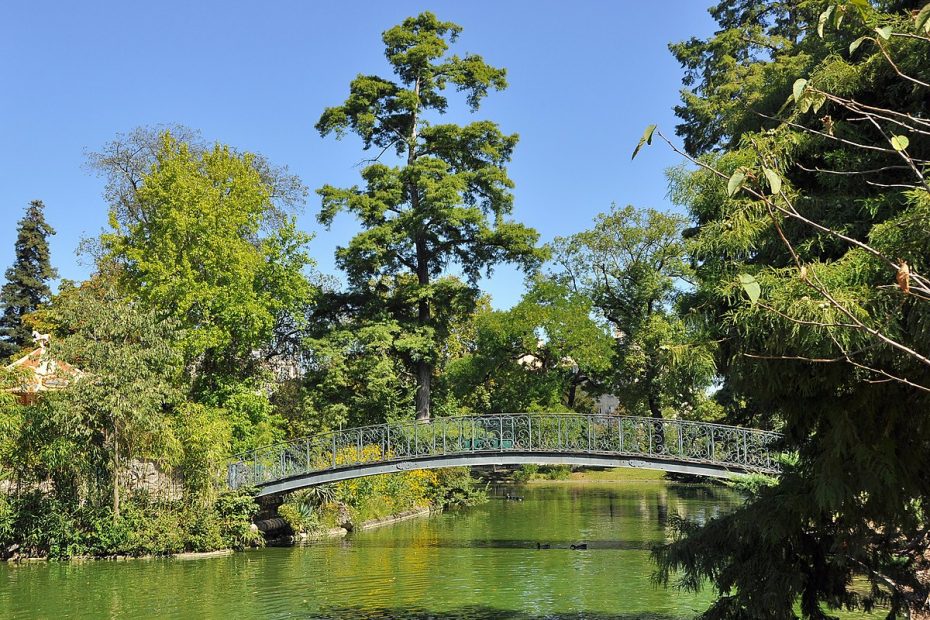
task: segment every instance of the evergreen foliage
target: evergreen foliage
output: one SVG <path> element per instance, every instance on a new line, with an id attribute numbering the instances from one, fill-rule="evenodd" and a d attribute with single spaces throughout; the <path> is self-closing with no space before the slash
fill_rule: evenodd
<path id="1" fill-rule="evenodd" d="M 923 177 L 930 151 L 927 131 L 930 47 L 920 2 L 849 2 L 746 0 L 722 3 L 712 10 L 721 28 L 713 37 L 671 46 L 687 70 L 679 133 L 697 170 L 673 175 L 673 196 L 691 211 L 698 286 L 690 301 L 719 343 L 716 363 L 727 384 L 722 392 L 747 423 L 772 423 L 785 433 L 785 450 L 795 455 L 775 485 L 757 487 L 745 507 L 703 526 L 679 521 L 676 542 L 657 551 L 662 583 L 679 578 L 686 588 L 697 589 L 708 579 L 720 596 L 705 618 L 795 618 L 826 618 L 830 608 L 868 609 L 880 602 L 888 605 L 890 617 L 924 617 L 930 595 L 927 508 L 930 499 L 928 397 L 926 270 L 930 239 L 926 225 L 929 187 Z M 855 578 L 865 578 L 868 587 L 855 587 Z"/>
<path id="2" fill-rule="evenodd" d="M 452 87 L 464 94 L 467 104 L 474 112 L 489 91 L 506 88 L 505 71 L 488 65 L 479 55 L 448 55 L 448 46 L 456 40 L 462 28 L 426 12 L 382 33 L 386 57 L 397 77 L 394 81 L 374 75 L 359 75 L 350 83 L 350 94 L 342 105 L 326 109 L 316 126 L 321 135 L 355 133 L 361 138 L 365 149 L 379 150 L 362 170 L 363 187 L 338 188 L 327 185 L 317 191 L 323 199 L 319 220 L 328 226 L 342 209 L 356 215 L 364 230 L 337 252 L 337 262 L 346 272 L 354 292 L 378 304 L 368 312 L 377 314 L 382 306 L 378 287 L 386 287 L 390 320 L 402 328 L 406 340 L 396 346 L 416 378 L 416 418 L 429 419 L 431 388 L 438 352 L 448 333 L 448 317 L 443 308 L 462 308 L 467 315 L 477 299 L 476 283 L 482 272 L 490 272 L 494 265 L 507 260 L 531 269 L 540 260 L 536 231 L 505 218 L 513 207 L 512 183 L 505 170 L 518 136 L 503 134 L 492 121 L 478 121 L 465 125 L 429 123 L 429 115 L 444 114 L 449 104 L 445 91 Z M 453 263 L 465 274 L 466 281 L 441 277 Z M 383 155 L 397 155 L 395 166 L 382 162 Z"/>
<path id="3" fill-rule="evenodd" d="M 37 200 L 31 202 L 18 224 L 14 263 L 5 273 L 6 282 L 0 290 L 0 358 L 11 356 L 32 343 L 31 329 L 24 323 L 23 318 L 48 302 L 51 295 L 48 281 L 58 276 L 51 264 L 48 237 L 55 234 L 54 230 L 45 220 L 43 203 Z"/>

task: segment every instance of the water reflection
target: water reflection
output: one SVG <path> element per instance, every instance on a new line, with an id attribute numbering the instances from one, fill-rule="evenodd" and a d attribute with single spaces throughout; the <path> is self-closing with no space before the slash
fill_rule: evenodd
<path id="1" fill-rule="evenodd" d="M 584 612 L 550 615 L 541 615 L 509 610 L 503 610 L 480 606 L 467 606 L 457 609 L 440 613 L 414 608 L 387 608 L 374 610 L 359 608 L 335 608 L 323 610 L 321 616 L 310 616 L 314 618 L 324 618 L 332 620 L 354 619 L 367 620 L 496 620 L 502 619 L 523 620 L 678 620 L 678 616 L 671 616 L 663 614 L 649 614 L 621 615 Z"/>
<path id="2" fill-rule="evenodd" d="M 690 618 L 707 607 L 711 593 L 695 595 L 655 588 L 650 579 L 654 567 L 648 554 L 652 546 L 667 539 L 666 522 L 676 514 L 703 519 L 731 509 L 739 500 L 730 493 L 696 491 L 688 486 L 657 483 L 532 485 L 509 491 L 524 497 L 524 501 L 495 500 L 475 509 L 404 522 L 303 548 L 270 548 L 216 559 L 182 562 L 165 560 L 0 566 L 0 618 L 154 617 L 165 618 L 243 618 L 248 617 L 452 619 L 469 618 L 664 620 Z M 587 543 L 588 550 L 572 551 L 569 545 Z M 551 549 L 536 549 L 538 543 L 551 545 Z"/>

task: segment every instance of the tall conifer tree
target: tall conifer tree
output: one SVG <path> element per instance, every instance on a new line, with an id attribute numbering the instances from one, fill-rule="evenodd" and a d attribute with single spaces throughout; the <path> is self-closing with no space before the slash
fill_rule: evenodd
<path id="1" fill-rule="evenodd" d="M 5 273 L 6 282 L 0 291 L 0 307 L 2 311 L 0 318 L 0 356 L 10 356 L 30 343 L 31 332 L 23 323 L 23 316 L 33 312 L 48 301 L 51 294 L 48 281 L 58 276 L 51 264 L 48 237 L 55 234 L 54 229 L 45 221 L 43 201 L 35 200 L 30 203 L 18 225 L 14 264 Z"/>
<path id="2" fill-rule="evenodd" d="M 506 88 L 505 70 L 489 66 L 478 54 L 452 55 L 446 53 L 462 29 L 456 24 L 440 21 L 428 11 L 382 33 L 386 57 L 396 76 L 393 80 L 371 75 L 359 75 L 351 82 L 349 96 L 342 105 L 326 109 L 316 126 L 321 135 L 355 133 L 362 138 L 365 150 L 374 147 L 378 153 L 361 172 L 365 187 L 338 188 L 326 185 L 318 191 L 323 200 L 319 220 L 328 226 L 340 210 L 347 210 L 358 217 L 364 230 L 337 252 L 337 261 L 347 272 L 354 291 L 374 300 L 373 286 L 386 286 L 391 292 L 388 302 L 392 319 L 402 327 L 403 342 L 396 345 L 416 379 L 416 418 L 429 419 L 431 386 L 437 352 L 448 331 L 449 318 L 457 311 L 466 315 L 477 299 L 477 279 L 499 262 L 515 262 L 528 269 L 539 262 L 536 231 L 506 218 L 513 206 L 512 183 L 505 170 L 518 136 L 505 134 L 491 121 L 477 121 L 466 125 L 429 123 L 430 117 L 447 111 L 446 88 L 461 91 L 473 112 L 490 90 Z M 455 263 L 465 277 L 466 283 L 445 277 L 449 266 Z M 394 166 L 384 163 L 381 156 L 395 154 Z"/>

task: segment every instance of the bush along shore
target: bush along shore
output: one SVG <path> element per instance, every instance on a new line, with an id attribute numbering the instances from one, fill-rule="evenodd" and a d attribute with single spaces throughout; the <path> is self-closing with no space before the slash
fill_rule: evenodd
<path id="1" fill-rule="evenodd" d="M 122 505 L 118 517 L 109 508 L 69 507 L 40 492 L 0 498 L 0 559 L 11 561 L 38 559 L 56 560 L 166 556 L 262 547 L 267 540 L 255 523 L 261 509 L 252 490 L 221 492 L 212 503 L 192 504 L 179 501 L 157 501 L 144 492 L 130 495 Z M 267 528 L 267 534 L 280 544 L 283 536 L 321 539 L 327 532 L 349 530 L 377 522 L 386 522 L 420 512 L 475 505 L 486 500 L 486 493 L 465 468 L 441 470 L 415 471 L 357 479 L 298 491 L 288 496 L 278 508 L 278 512 L 277 525 Z"/>
<path id="2" fill-rule="evenodd" d="M 74 506 L 58 501 L 46 494 L 37 491 L 10 497 L 0 497 L 0 559 L 9 560 L 37 559 L 66 560 L 74 558 L 103 558 L 157 556 L 215 551 L 225 549 L 242 549 L 263 544 L 262 538 L 252 525 L 252 518 L 258 507 L 251 492 L 241 491 L 220 493 L 213 502 L 198 504 L 181 501 L 156 500 L 145 493 L 131 494 L 122 504 L 118 516 L 110 507 Z"/>
<path id="3" fill-rule="evenodd" d="M 290 494 L 278 508 L 278 514 L 283 522 L 276 529 L 285 542 L 317 539 L 375 525 L 384 524 L 428 511 L 439 511 L 477 505 L 487 500 L 486 489 L 472 477 L 467 468 L 450 468 L 435 470 L 419 470 L 361 478 L 306 489 Z"/>

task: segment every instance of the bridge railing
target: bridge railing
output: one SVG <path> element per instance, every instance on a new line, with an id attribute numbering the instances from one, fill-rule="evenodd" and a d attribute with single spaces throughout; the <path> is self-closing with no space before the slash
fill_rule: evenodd
<path id="1" fill-rule="evenodd" d="M 230 487 L 259 486 L 281 480 L 313 473 L 378 463 L 386 463 L 474 453 L 513 452 L 543 454 L 605 454 L 714 465 L 749 472 L 776 473 L 778 469 L 772 446 L 781 436 L 773 432 L 702 422 L 622 416 L 573 414 L 496 414 L 490 415 L 435 418 L 428 422 L 391 423 L 339 430 L 261 448 L 237 455 L 229 465 L 228 482 Z"/>

